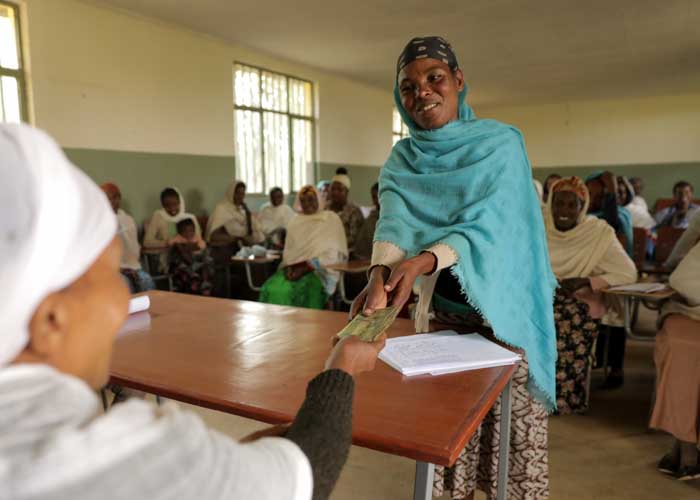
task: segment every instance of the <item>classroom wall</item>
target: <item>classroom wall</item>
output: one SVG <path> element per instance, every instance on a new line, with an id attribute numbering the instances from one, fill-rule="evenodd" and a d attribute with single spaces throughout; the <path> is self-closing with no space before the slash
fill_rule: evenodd
<path id="1" fill-rule="evenodd" d="M 232 66 L 236 60 L 313 80 L 317 90 L 317 172 L 321 178 L 330 178 L 338 165 L 347 167 L 353 180 L 352 197 L 358 204 L 370 204 L 369 190 L 391 148 L 391 93 L 241 47 L 179 27 L 79 0 L 19 0 L 23 8 L 35 124 L 56 137 L 70 158 L 98 182 L 116 181 L 125 193 L 125 206 L 141 221 L 158 206 L 158 192 L 166 185 L 180 186 L 192 211 L 203 214 L 210 212 L 234 174 L 232 99 Z M 700 187 L 700 94 L 484 108 L 476 107 L 477 114 L 514 124 L 523 130 L 535 177 L 542 178 L 554 171 L 580 175 L 603 168 L 646 178 L 648 201 L 667 196 L 675 180 L 686 179 Z M 253 210 L 263 203 L 265 196 L 250 196 L 248 201 Z"/>
<path id="2" fill-rule="evenodd" d="M 620 175 L 642 177 L 646 182 L 645 197 L 651 206 L 656 199 L 671 197 L 673 184 L 679 180 L 686 180 L 694 184 L 700 193 L 700 94 L 681 95 L 609 100 L 583 101 L 527 106 L 496 107 L 478 110 L 479 116 L 497 119 L 517 126 L 523 133 L 535 177 L 542 180 L 551 173 L 584 177 L 595 171 L 610 170 Z"/>
<path id="3" fill-rule="evenodd" d="M 193 192 L 191 207 L 204 213 L 212 210 L 234 173 L 232 69 L 235 60 L 312 80 L 317 87 L 317 163 L 352 166 L 381 165 L 390 150 L 392 101 L 388 92 L 228 43 L 184 28 L 137 16 L 87 1 L 69 0 L 22 0 L 28 39 L 34 122 L 56 138 L 71 158 L 98 182 L 112 180 L 119 184 L 136 219 L 142 221 L 157 205 L 157 193 L 166 185 L 177 185 L 184 193 Z M 249 200 L 254 207 L 262 203 L 264 196 L 251 196 Z"/>

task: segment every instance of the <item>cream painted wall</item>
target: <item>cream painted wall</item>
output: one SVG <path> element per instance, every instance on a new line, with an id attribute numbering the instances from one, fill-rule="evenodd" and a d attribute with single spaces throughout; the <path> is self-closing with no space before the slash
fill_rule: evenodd
<path id="1" fill-rule="evenodd" d="M 318 101 L 318 161 L 364 165 L 382 165 L 391 147 L 391 118 L 392 102 L 390 93 L 240 47 L 182 28 L 77 0 L 24 0 L 29 38 L 35 124 L 49 131 L 64 147 L 75 148 L 233 156 L 232 69 L 235 60 L 295 75 L 316 82 Z"/>
<path id="2" fill-rule="evenodd" d="M 625 99 L 570 102 L 554 104 L 479 109 L 479 116 L 493 118 L 515 125 L 523 132 L 531 162 L 536 167 L 587 166 L 625 164 L 655 164 L 689 162 L 700 162 L 700 93 L 696 94 Z"/>

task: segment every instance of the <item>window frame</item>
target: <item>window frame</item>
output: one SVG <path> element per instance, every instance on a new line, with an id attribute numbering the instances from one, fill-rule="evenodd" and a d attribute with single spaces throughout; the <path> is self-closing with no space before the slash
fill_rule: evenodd
<path id="1" fill-rule="evenodd" d="M 290 185 L 288 187 L 288 193 L 295 193 L 294 186 L 294 138 L 293 123 L 294 119 L 307 121 L 311 126 L 311 149 L 312 177 L 309 182 L 314 185 L 317 175 L 316 152 L 316 120 L 315 86 L 313 81 L 282 72 L 236 60 L 233 65 L 233 87 L 234 144 L 235 160 L 234 169 L 236 178 L 239 178 L 238 169 L 239 156 L 235 150 L 235 142 L 237 122 L 235 118 L 237 110 L 254 112 L 260 114 L 260 144 L 262 171 L 262 177 L 263 193 L 258 193 L 250 190 L 250 194 L 257 194 L 266 195 L 274 186 L 268 186 L 265 169 L 265 141 L 264 132 L 265 128 L 264 113 L 273 113 L 287 117 L 288 128 L 289 172 Z M 235 93 L 236 85 L 236 69 L 238 65 L 259 71 L 258 88 L 260 103 L 259 107 L 236 104 L 236 97 Z M 263 71 L 277 76 L 284 77 L 287 91 L 287 111 L 281 111 L 263 108 Z M 311 112 L 309 116 L 300 115 L 290 112 L 290 78 L 304 83 L 308 83 L 311 87 Z M 287 187 L 278 186 L 286 191 Z"/>
<path id="2" fill-rule="evenodd" d="M 407 125 L 404 122 L 395 104 L 392 107 L 392 146 L 394 145 L 402 139 L 410 136 L 410 132 Z M 401 125 L 398 131 L 394 128 L 394 123 L 395 115 L 398 115 Z"/>
<path id="3" fill-rule="evenodd" d="M 19 101 L 20 121 L 24 122 L 28 122 L 28 114 L 27 87 L 25 73 L 25 58 L 21 25 L 21 18 L 20 7 L 18 4 L 4 0 L 0 0 L 0 6 L 6 7 L 10 9 L 14 12 L 15 22 L 15 32 L 16 44 L 18 52 L 18 69 L 3 68 L 0 64 L 0 77 L 7 76 L 15 78 L 17 81 L 19 93 Z M 1 101 L 0 106 L 4 106 Z"/>

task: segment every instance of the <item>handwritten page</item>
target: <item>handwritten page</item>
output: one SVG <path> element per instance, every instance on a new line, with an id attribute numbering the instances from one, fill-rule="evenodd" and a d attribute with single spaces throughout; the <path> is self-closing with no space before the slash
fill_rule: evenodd
<path id="1" fill-rule="evenodd" d="M 380 353 L 379 358 L 403 374 L 409 376 L 430 373 L 436 375 L 483 368 L 513 364 L 520 359 L 519 355 L 500 346 L 477 334 L 457 335 L 456 332 L 448 331 L 429 334 L 424 334 L 388 339 L 385 347 Z"/>

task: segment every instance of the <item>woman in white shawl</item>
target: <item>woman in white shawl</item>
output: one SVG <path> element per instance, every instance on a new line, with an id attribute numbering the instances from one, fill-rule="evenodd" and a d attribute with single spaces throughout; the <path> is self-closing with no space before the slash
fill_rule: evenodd
<path id="1" fill-rule="evenodd" d="M 552 269 L 560 284 L 555 296 L 554 313 L 557 330 L 558 359 L 557 364 L 557 405 L 560 413 L 579 413 L 587 411 L 586 377 L 595 339 L 598 335 L 599 321 L 607 310 L 600 291 L 606 287 L 636 282 L 636 268 L 620 244 L 612 228 L 603 220 L 587 215 L 589 196 L 585 183 L 577 177 L 560 179 L 552 185 L 545 212 L 545 225 Z"/>
<path id="2" fill-rule="evenodd" d="M 227 246 L 232 245 L 249 246 L 262 243 L 265 239 L 258 220 L 250 211 L 245 203 L 246 185 L 241 181 L 233 181 L 229 184 L 224 199 L 217 204 L 212 215 L 209 219 L 206 230 L 205 238 L 207 242 L 215 246 Z"/>
<path id="3" fill-rule="evenodd" d="M 151 500 L 182 499 L 217 499 L 304 500 L 328 498 L 350 449 L 352 425 L 351 416 L 355 374 L 372 369 L 384 342 L 365 343 L 355 339 L 343 339 L 333 350 L 324 370 L 308 384 L 306 400 L 282 438 L 269 430 L 256 434 L 245 445 L 207 428 L 198 416 L 169 403 L 160 407 L 142 400 L 130 400 L 103 413 L 95 393 L 107 380 L 113 341 L 127 314 L 129 293 L 119 274 L 121 249 L 114 215 L 103 193 L 82 171 L 70 164 L 57 144 L 41 132 L 26 126 L 0 124 L 0 208 L 5 216 L 0 221 L 0 279 L 8 292 L 0 303 L 0 499 L 26 500 L 147 498 Z"/>
<path id="4" fill-rule="evenodd" d="M 185 219 L 192 219 L 195 225 L 195 231 L 197 236 L 201 236 L 201 230 L 196 217 L 192 214 L 186 212 L 184 199 L 178 189 L 174 187 L 167 187 L 160 193 L 160 199 L 162 207 L 154 212 L 148 224 L 144 237 L 144 248 L 152 250 L 158 250 L 162 251 L 160 261 L 161 272 L 168 272 L 168 254 L 170 247 L 170 241 L 177 236 L 177 223 Z"/>
<path id="5" fill-rule="evenodd" d="M 269 196 L 271 200 L 261 207 L 259 215 L 261 229 L 269 243 L 276 248 L 283 248 L 284 244 L 287 226 L 292 218 L 296 215 L 293 209 L 285 203 L 285 198 L 283 190 L 277 187 L 270 190 Z"/>
<path id="6" fill-rule="evenodd" d="M 649 427 L 667 432 L 675 438 L 671 451 L 662 458 L 657 467 L 659 471 L 672 475 L 680 480 L 688 480 L 700 477 L 700 463 L 698 453 L 700 445 L 700 242 L 697 242 L 670 276 L 669 284 L 679 293 L 673 300 L 666 304 L 662 310 L 660 322 L 661 327 L 655 339 L 656 395 Z"/>
<path id="7" fill-rule="evenodd" d="M 329 298 L 335 291 L 339 277 L 339 273 L 328 269 L 327 266 L 347 261 L 348 251 L 344 227 L 339 217 L 333 212 L 320 209 L 319 195 L 313 186 L 306 186 L 298 192 L 298 201 L 302 209 L 302 213 L 290 221 L 287 230 L 287 237 L 280 270 L 264 283 L 260 296 L 262 302 L 318 309 L 323 309 Z"/>

